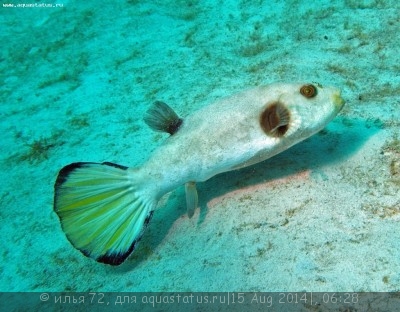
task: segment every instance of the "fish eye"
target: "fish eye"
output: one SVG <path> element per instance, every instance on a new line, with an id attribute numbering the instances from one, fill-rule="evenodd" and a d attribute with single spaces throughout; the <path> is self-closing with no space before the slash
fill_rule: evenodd
<path id="1" fill-rule="evenodd" d="M 300 88 L 300 92 L 304 97 L 308 98 L 312 98 L 316 96 L 317 94 L 317 89 L 314 85 L 310 84 L 306 84 L 308 85 L 304 85 Z"/>

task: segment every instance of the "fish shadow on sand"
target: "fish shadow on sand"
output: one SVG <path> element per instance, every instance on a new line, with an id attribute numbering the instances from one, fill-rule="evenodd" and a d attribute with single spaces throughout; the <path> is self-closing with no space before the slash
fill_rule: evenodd
<path id="1" fill-rule="evenodd" d="M 323 167 L 328 165 L 342 162 L 356 152 L 374 135 L 383 128 L 381 121 L 377 120 L 372 120 L 352 119 L 344 117 L 337 117 L 324 129 L 315 135 L 279 154 L 262 162 L 249 167 L 219 175 L 211 179 L 205 183 L 200 184 L 198 188 L 200 206 L 202 210 L 200 215 L 199 222 L 204 220 L 207 210 L 207 203 L 214 198 L 238 189 L 283 178 L 307 170 L 313 172 L 317 172 Z"/>
<path id="2" fill-rule="evenodd" d="M 379 120 L 366 120 L 343 117 L 337 117 L 322 131 L 306 140 L 271 158 L 246 168 L 225 173 L 216 176 L 205 182 L 197 184 L 199 199 L 200 214 L 193 217 L 198 219 L 197 223 L 203 223 L 208 212 L 207 203 L 215 198 L 238 189 L 289 176 L 305 170 L 315 171 L 327 165 L 341 162 L 357 151 L 375 134 L 384 127 Z M 170 194 L 165 205 L 155 211 L 153 219 L 145 233 L 137 249 L 118 270 L 122 272 L 130 271 L 153 254 L 153 251 L 167 235 L 176 220 L 186 216 L 186 204 L 183 186 Z"/>

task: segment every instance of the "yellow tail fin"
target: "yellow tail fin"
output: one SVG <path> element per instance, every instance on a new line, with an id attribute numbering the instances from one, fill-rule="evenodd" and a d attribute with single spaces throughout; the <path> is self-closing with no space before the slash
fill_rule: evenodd
<path id="1" fill-rule="evenodd" d="M 54 209 L 60 220 L 62 228 L 72 245 L 85 255 L 99 262 L 115 265 L 121 264 L 135 248 L 152 216 L 156 203 L 154 199 L 146 198 L 140 190 L 140 184 L 136 185 L 134 175 L 128 173 L 127 167 L 111 163 L 94 163 L 81 162 L 68 165 L 59 172 L 55 185 Z"/>

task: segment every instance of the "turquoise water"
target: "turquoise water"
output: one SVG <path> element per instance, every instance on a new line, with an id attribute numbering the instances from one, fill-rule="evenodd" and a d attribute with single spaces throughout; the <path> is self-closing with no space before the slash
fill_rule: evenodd
<path id="1" fill-rule="evenodd" d="M 80 2 L 63 0 L 54 8 L 0 7 L 1 77 L 1 200 L 0 291 L 385 291 L 398 291 L 400 283 L 400 148 L 399 3 L 395 1 L 364 0 L 326 1 L 88 1 Z M 179 188 L 163 197 L 137 249 L 122 266 L 112 267 L 86 258 L 69 243 L 53 210 L 53 184 L 61 167 L 76 161 L 112 162 L 132 167 L 140 166 L 169 135 L 150 131 L 141 118 L 152 102 L 163 99 L 183 117 L 223 96 L 252 87 L 277 81 L 307 81 L 340 87 L 347 104 L 337 117 L 320 133 L 269 160 L 241 170 L 219 175 L 198 185 L 200 207 L 192 218 L 187 217 L 184 187 Z"/>

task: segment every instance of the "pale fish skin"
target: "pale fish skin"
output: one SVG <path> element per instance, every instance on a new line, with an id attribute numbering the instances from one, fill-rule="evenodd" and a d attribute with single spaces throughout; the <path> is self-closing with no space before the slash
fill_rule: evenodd
<path id="1" fill-rule="evenodd" d="M 142 175 L 148 184 L 148 189 L 154 189 L 150 192 L 156 195 L 155 199 L 189 181 L 202 182 L 218 174 L 251 165 L 267 159 L 281 152 L 321 130 L 337 115 L 344 103 L 341 98 L 339 90 L 329 87 L 318 87 L 318 95 L 310 99 L 304 97 L 299 91 L 304 84 L 286 84 L 280 83 L 255 88 L 224 98 L 204 107 L 185 118 L 183 124 L 175 134 L 167 138 L 163 145 L 159 147 L 142 167 L 131 170 Z M 260 114 L 269 105 L 279 100 L 289 109 L 291 117 L 289 128 L 285 135 L 277 138 L 266 135 L 260 126 Z"/>
<path id="2" fill-rule="evenodd" d="M 117 265 L 123 262 L 133 250 L 150 220 L 158 200 L 165 194 L 182 185 L 186 186 L 188 213 L 192 216 L 197 204 L 197 193 L 195 183 L 205 181 L 218 174 L 242 168 L 265 160 L 283 151 L 323 129 L 342 109 L 344 102 L 338 89 L 309 83 L 277 83 L 258 87 L 218 100 L 186 117 L 181 124 L 177 122 L 177 126 L 168 132 L 173 134 L 159 147 L 141 167 L 129 168 L 108 163 L 74 163 L 62 169 L 56 182 L 54 208 L 71 243 L 86 255 L 100 262 Z M 148 113 L 146 122 L 153 128 L 161 126 L 154 115 Z"/>

